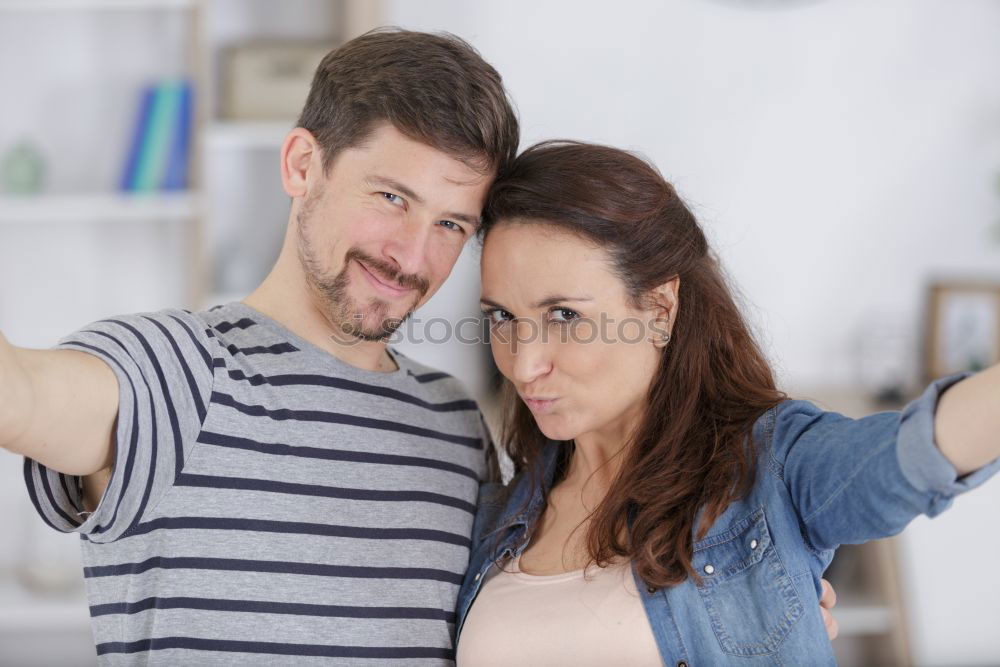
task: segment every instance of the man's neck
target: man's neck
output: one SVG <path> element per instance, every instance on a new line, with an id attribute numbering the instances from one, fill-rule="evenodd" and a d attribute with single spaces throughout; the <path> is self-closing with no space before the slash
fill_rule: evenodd
<path id="1" fill-rule="evenodd" d="M 348 364 L 363 370 L 382 372 L 391 372 L 397 370 L 397 366 L 386 350 L 386 343 L 382 341 L 360 341 L 343 342 L 335 336 L 335 327 L 314 304 L 306 290 L 294 285 L 278 286 L 272 274 L 252 293 L 241 301 L 270 317 L 300 337 Z"/>

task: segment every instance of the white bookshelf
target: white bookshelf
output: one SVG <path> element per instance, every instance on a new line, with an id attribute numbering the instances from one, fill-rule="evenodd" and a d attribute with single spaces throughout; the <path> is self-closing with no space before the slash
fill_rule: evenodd
<path id="1" fill-rule="evenodd" d="M 9 66 L 3 78 L 5 101 L 0 107 L 0 128 L 17 127 L 44 157 L 46 189 L 36 194 L 0 194 L 0 328 L 24 341 L 48 340 L 56 330 L 65 334 L 99 316 L 145 309 L 121 305 L 147 299 L 158 306 L 189 306 L 188 286 L 197 288 L 201 187 L 192 169 L 188 191 L 117 192 L 117 178 L 134 123 L 133 95 L 145 82 L 192 71 L 199 0 L 0 0 L 0 24 L 9 47 L 4 54 L 10 64 L 13 47 L 35 46 L 23 76 Z M 9 482 L 0 497 L 25 525 L 24 532 L 0 545 L 0 665 L 96 665 L 77 539 L 48 539 L 50 530 L 27 504 L 19 457 L 0 451 L 0 478 Z M 66 577 L 76 577 L 79 585 L 48 593 L 25 586 L 15 573 L 26 565 L 21 540 L 38 541 L 31 557 L 67 564 Z M 76 120 L 53 128 L 45 115 L 62 105 L 60 112 Z M 20 135 L 1 132 L 0 153 Z M 193 124 L 192 158 L 201 129 L 196 117 Z M 50 45 L 65 42 L 62 52 Z"/>

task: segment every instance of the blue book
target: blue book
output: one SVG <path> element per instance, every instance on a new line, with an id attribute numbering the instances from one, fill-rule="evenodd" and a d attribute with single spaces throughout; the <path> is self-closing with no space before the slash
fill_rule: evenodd
<path id="1" fill-rule="evenodd" d="M 132 138 L 128 148 L 125 164 L 121 174 L 120 187 L 122 191 L 129 192 L 134 190 L 142 149 L 150 118 L 156 89 L 154 85 L 143 86 L 139 100 L 138 108 L 133 128 Z"/>
<path id="2" fill-rule="evenodd" d="M 161 185 L 162 189 L 171 191 L 184 190 L 188 185 L 188 175 L 191 139 L 191 129 L 193 109 L 193 90 L 190 81 L 183 81 L 180 86 L 179 97 L 177 104 L 176 116 L 169 148 L 165 171 Z"/>
<path id="3" fill-rule="evenodd" d="M 156 86 L 149 119 L 143 138 L 142 146 L 132 190 L 139 192 L 151 192 L 159 189 L 162 183 L 167 161 L 170 140 L 175 122 L 181 87 L 179 82 L 165 81 Z"/>

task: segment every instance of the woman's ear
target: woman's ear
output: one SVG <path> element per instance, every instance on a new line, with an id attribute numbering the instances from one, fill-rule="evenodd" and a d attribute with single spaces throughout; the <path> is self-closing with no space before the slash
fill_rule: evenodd
<path id="1" fill-rule="evenodd" d="M 283 190 L 292 198 L 300 198 L 305 196 L 309 189 L 309 171 L 321 168 L 320 151 L 316 138 L 307 130 L 297 126 L 289 132 L 284 141 L 281 150 L 281 170 Z"/>
<path id="2" fill-rule="evenodd" d="M 650 291 L 651 306 L 654 314 L 651 323 L 651 341 L 657 348 L 665 348 L 669 343 L 679 307 L 679 290 L 680 280 L 679 275 Z"/>

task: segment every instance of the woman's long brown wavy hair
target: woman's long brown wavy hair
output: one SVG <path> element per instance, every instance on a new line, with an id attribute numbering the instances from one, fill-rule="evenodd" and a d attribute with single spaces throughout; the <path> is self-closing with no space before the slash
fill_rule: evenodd
<path id="1" fill-rule="evenodd" d="M 753 485 L 757 448 L 750 435 L 756 418 L 785 397 L 777 390 L 771 368 L 751 334 L 696 219 L 672 187 L 653 166 L 633 154 L 609 147 L 566 141 L 548 141 L 527 149 L 495 184 L 489 196 L 480 233 L 485 245 L 492 229 L 510 222 L 546 225 L 564 230 L 604 248 L 636 307 L 644 305 L 651 290 L 679 276 L 679 299 L 671 335 L 649 389 L 647 407 L 634 437 L 625 448 L 620 469 L 604 499 L 592 515 L 586 539 L 591 560 L 601 566 L 619 558 L 631 559 L 648 588 L 670 587 L 697 575 L 691 565 L 694 541 L 701 538 L 731 502 L 746 495 Z M 500 442 L 518 471 L 534 475 L 546 438 L 517 394 L 508 390 Z M 703 519 L 694 526 L 700 509 Z"/>

